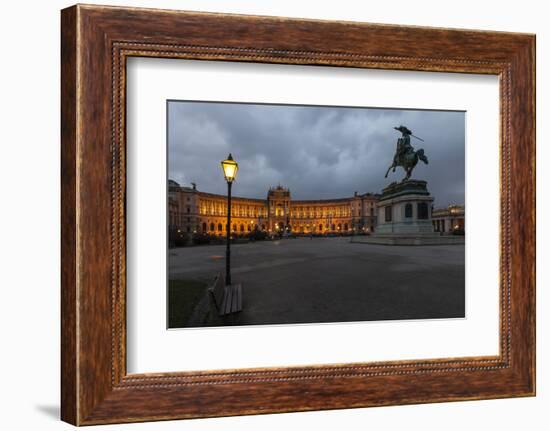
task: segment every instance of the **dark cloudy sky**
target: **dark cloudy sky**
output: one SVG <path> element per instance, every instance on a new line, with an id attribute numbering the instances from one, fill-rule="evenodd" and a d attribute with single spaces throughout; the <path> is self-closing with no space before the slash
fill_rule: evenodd
<path id="1" fill-rule="evenodd" d="M 428 166 L 419 162 L 413 173 L 413 178 L 426 180 L 437 207 L 454 203 L 463 204 L 465 191 L 465 112 L 304 106 L 272 105 L 168 101 L 168 177 L 185 186 L 195 181 L 199 190 L 214 193 L 226 194 L 226 186 L 219 163 L 231 152 L 239 167 L 237 179 L 233 186 L 234 195 L 248 197 L 265 198 L 269 187 L 280 184 L 290 188 L 293 199 L 321 199 L 353 196 L 354 191 L 379 193 L 384 186 L 393 181 L 400 181 L 405 175 L 400 167 L 385 180 L 384 175 L 393 158 L 397 139 L 401 134 L 392 128 L 403 124 L 426 141 L 410 140 L 415 149 L 423 148 L 429 160 Z"/>

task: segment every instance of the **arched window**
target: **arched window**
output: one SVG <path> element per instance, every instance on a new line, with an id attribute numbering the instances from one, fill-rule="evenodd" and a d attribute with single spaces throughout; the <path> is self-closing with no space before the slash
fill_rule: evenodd
<path id="1" fill-rule="evenodd" d="M 247 230 L 250 232 L 252 227 L 251 224 L 248 224 L 247 226 Z"/>
<path id="2" fill-rule="evenodd" d="M 335 229 L 335 224 L 332 224 L 331 226 L 331 230 L 334 231 Z"/>
<path id="3" fill-rule="evenodd" d="M 233 230 L 235 233 L 237 230 L 237 225 L 235 224 L 234 223 L 232 231 Z"/>
<path id="4" fill-rule="evenodd" d="M 342 227 L 341 224 L 338 224 L 338 230 L 340 231 Z"/>
<path id="5" fill-rule="evenodd" d="M 319 224 L 319 231 L 322 231 L 323 229 L 323 225 L 321 224 Z"/>
<path id="6" fill-rule="evenodd" d="M 427 203 L 423 202 L 419 203 L 418 204 L 417 210 L 418 212 L 418 219 L 428 219 L 428 207 Z"/>
<path id="7" fill-rule="evenodd" d="M 265 224 L 262 224 L 261 227 L 262 231 L 265 231 L 266 227 L 265 228 Z"/>
<path id="8" fill-rule="evenodd" d="M 202 224 L 202 229 L 203 233 L 207 231 L 207 224 L 205 223 Z"/>
<path id="9" fill-rule="evenodd" d="M 385 209 L 385 222 L 391 222 L 392 220 L 392 207 L 390 206 L 386 206 Z"/>
<path id="10" fill-rule="evenodd" d="M 217 227 L 220 232 L 222 231 L 222 225 L 220 222 Z"/>
<path id="11" fill-rule="evenodd" d="M 411 203 L 407 203 L 405 206 L 405 218 L 412 218 L 413 216 L 413 208 Z"/>
<path id="12" fill-rule="evenodd" d="M 215 229 L 214 223 L 211 223 L 210 226 L 210 231 L 212 231 L 212 233 Z"/>
<path id="13" fill-rule="evenodd" d="M 240 226 L 240 231 L 243 232 L 244 232 L 244 226 L 242 223 Z"/>
<path id="14" fill-rule="evenodd" d="M 348 229 L 348 224 L 346 224 L 348 223 L 344 224 L 344 230 L 347 231 Z"/>

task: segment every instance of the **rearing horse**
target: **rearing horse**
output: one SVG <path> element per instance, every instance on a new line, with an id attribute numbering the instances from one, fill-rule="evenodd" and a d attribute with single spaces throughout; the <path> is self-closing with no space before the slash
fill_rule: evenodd
<path id="1" fill-rule="evenodd" d="M 392 164 L 388 169 L 385 176 L 387 177 L 391 169 L 394 173 L 397 166 L 402 166 L 406 173 L 405 177 L 402 181 L 408 180 L 411 176 L 413 170 L 417 164 L 419 160 L 423 161 L 426 164 L 428 164 L 428 159 L 424 152 L 423 148 L 418 150 L 410 152 L 401 156 L 402 160 L 400 161 L 396 160 L 397 158 L 395 158 Z"/>

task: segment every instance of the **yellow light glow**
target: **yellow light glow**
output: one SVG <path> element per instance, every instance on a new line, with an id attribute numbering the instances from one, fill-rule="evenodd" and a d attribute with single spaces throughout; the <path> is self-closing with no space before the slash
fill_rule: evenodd
<path id="1" fill-rule="evenodd" d="M 235 180 L 238 169 L 238 163 L 234 161 L 231 154 L 229 154 L 228 158 L 225 160 L 221 162 L 222 167 L 224 175 L 225 178 L 227 182 L 232 182 Z"/>

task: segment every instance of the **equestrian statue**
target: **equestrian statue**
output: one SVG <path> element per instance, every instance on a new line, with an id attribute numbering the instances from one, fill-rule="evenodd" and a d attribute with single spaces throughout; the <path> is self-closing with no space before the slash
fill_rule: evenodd
<path id="1" fill-rule="evenodd" d="M 411 176 L 412 172 L 420 159 L 423 163 L 428 164 L 428 159 L 424 153 L 423 148 L 415 151 L 410 142 L 411 136 L 421 141 L 424 141 L 420 138 L 413 135 L 411 130 L 401 124 L 399 127 L 394 127 L 394 129 L 402 133 L 402 137 L 398 138 L 396 151 L 394 156 L 392 165 L 388 169 L 385 175 L 386 178 L 390 171 L 395 172 L 396 167 L 400 166 L 405 170 L 406 174 L 405 178 L 401 181 L 407 181 Z"/>

